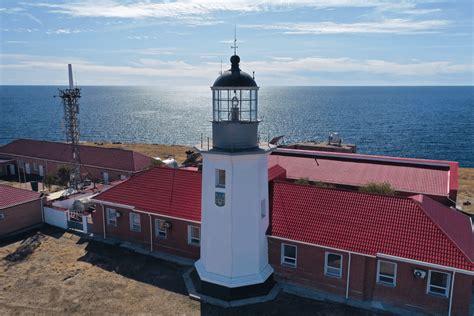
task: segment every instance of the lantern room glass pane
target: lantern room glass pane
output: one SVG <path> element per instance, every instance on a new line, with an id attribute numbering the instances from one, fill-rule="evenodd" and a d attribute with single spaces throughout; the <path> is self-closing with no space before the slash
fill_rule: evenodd
<path id="1" fill-rule="evenodd" d="M 257 91 L 250 89 L 217 89 L 213 91 L 213 120 L 218 121 L 257 121 Z"/>

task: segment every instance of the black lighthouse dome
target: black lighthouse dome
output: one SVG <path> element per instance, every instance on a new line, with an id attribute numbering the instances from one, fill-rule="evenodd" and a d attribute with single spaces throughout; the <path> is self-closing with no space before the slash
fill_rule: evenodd
<path id="1" fill-rule="evenodd" d="M 226 71 L 219 76 L 214 82 L 213 87 L 257 87 L 255 80 L 250 75 L 245 72 L 241 71 L 239 67 L 240 57 L 237 55 L 233 55 L 230 59 L 232 65 L 230 70 Z"/>

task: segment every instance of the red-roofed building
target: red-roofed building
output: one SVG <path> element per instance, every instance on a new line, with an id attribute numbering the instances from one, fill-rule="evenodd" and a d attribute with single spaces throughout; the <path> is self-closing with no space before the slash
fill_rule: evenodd
<path id="1" fill-rule="evenodd" d="M 470 218 L 422 194 L 389 196 L 361 193 L 356 191 L 297 184 L 287 177 L 288 171 L 279 164 L 272 164 L 268 170 L 270 214 L 270 226 L 268 232 L 269 263 L 273 266 L 275 279 L 282 283 L 338 297 L 347 302 L 364 302 L 388 311 L 446 314 L 450 309 L 453 315 L 464 315 L 469 312 L 474 271 L 473 254 L 474 242 Z M 111 237 L 144 244 L 152 250 L 198 260 L 200 242 L 202 178 L 200 171 L 157 167 L 129 179 L 94 197 L 98 210 L 93 214 L 94 232 L 106 238 Z M 420 166 L 430 178 L 431 169 Z"/>
<path id="2" fill-rule="evenodd" d="M 197 171 L 157 167 L 135 176 L 93 198 L 98 203 L 96 211 L 93 213 L 94 233 L 101 235 L 105 238 L 112 237 L 146 244 L 153 251 L 157 250 L 193 259 L 199 258 L 200 229 L 201 219 L 201 173 Z"/>
<path id="3" fill-rule="evenodd" d="M 286 169 L 288 178 L 292 179 L 307 178 L 312 181 L 318 181 L 336 185 L 341 188 L 356 188 L 365 185 L 370 182 L 388 182 L 398 192 L 406 196 L 417 194 L 424 194 L 446 205 L 454 205 L 457 196 L 458 184 L 458 164 L 454 162 L 375 156 L 345 153 L 335 153 L 288 149 L 277 149 L 269 158 L 269 167 L 277 164 Z"/>
<path id="4" fill-rule="evenodd" d="M 16 188 L 4 185 L 0 185 L 0 238 L 14 233 L 20 231 L 42 224 L 42 206 L 43 200 L 41 194 L 37 192 Z"/>
<path id="5" fill-rule="evenodd" d="M 19 170 L 22 177 L 37 176 L 42 177 L 48 174 L 56 174 L 58 169 L 62 166 L 66 166 L 71 167 L 72 157 L 71 145 L 64 143 L 25 139 L 19 139 L 0 147 L 0 157 L 14 160 L 14 162 L 5 167 L 5 173 L 13 177 L 18 177 Z M 107 182 L 131 176 L 147 168 L 151 165 L 152 159 L 142 154 L 129 150 L 80 145 L 81 165 L 81 174 L 91 179 L 102 179 Z M 17 166 L 12 169 L 11 165 Z"/>

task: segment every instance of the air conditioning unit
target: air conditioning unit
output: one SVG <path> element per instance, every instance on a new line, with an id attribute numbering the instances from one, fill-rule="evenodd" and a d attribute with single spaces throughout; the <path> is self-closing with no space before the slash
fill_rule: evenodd
<path id="1" fill-rule="evenodd" d="M 166 229 L 171 229 L 172 227 L 172 223 L 168 221 L 165 221 L 164 226 Z"/>
<path id="2" fill-rule="evenodd" d="M 426 271 L 418 269 L 414 269 L 414 276 L 418 279 L 424 279 L 426 276 Z"/>
<path id="3" fill-rule="evenodd" d="M 117 211 L 116 214 L 116 218 L 120 218 L 122 214 L 120 214 L 122 213 Z"/>

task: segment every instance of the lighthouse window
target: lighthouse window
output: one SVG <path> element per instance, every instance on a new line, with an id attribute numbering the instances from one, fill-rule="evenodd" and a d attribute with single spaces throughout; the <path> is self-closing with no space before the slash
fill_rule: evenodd
<path id="1" fill-rule="evenodd" d="M 223 188 L 225 188 L 225 184 L 226 176 L 225 170 L 221 169 L 216 169 L 216 187 Z"/>
<path id="2" fill-rule="evenodd" d="M 262 199 L 261 202 L 261 216 L 263 219 L 266 215 L 266 199 Z"/>
<path id="3" fill-rule="evenodd" d="M 188 225 L 188 242 L 190 245 L 194 245 L 199 246 L 200 244 L 200 227 Z"/>
<path id="4" fill-rule="evenodd" d="M 282 247 L 281 252 L 281 263 L 282 265 L 291 267 L 296 268 L 297 260 L 296 256 L 297 254 L 297 247 L 293 245 L 286 244 L 282 244 L 281 247 Z"/>

